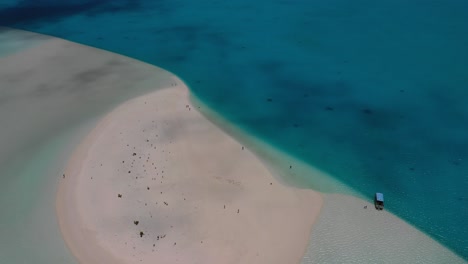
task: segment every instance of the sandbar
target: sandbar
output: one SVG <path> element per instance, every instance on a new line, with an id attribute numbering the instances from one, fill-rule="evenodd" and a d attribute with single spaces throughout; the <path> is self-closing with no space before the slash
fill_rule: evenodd
<path id="1" fill-rule="evenodd" d="M 175 76 L 167 74 L 171 81 L 168 87 L 131 100 L 119 106 L 104 117 L 86 139 L 79 145 L 67 166 L 60 184 L 57 199 L 57 213 L 62 233 L 69 248 L 81 263 L 188 263 L 300 263 L 309 241 L 310 232 L 322 206 L 321 194 L 311 190 L 296 188 L 279 182 L 255 154 L 205 118 L 191 102 L 189 91 L 184 83 Z"/>

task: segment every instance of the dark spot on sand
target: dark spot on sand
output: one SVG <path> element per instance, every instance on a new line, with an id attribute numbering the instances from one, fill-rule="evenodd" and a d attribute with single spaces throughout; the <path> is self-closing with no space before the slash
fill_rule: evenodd
<path id="1" fill-rule="evenodd" d="M 134 221 L 134 224 L 137 225 L 139 224 L 139 221 Z"/>

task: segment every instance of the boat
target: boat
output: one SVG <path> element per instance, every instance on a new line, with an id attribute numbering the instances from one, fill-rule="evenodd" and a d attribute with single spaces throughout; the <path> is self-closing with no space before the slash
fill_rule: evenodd
<path id="1" fill-rule="evenodd" d="M 383 193 L 377 193 L 376 192 L 374 201 L 375 207 L 378 210 L 383 210 L 384 206 L 384 197 Z"/>

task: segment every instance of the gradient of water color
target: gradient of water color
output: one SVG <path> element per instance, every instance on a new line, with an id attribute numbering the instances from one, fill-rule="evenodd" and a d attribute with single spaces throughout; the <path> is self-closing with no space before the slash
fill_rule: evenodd
<path id="1" fill-rule="evenodd" d="M 468 103 L 468 1 L 459 0 L 329 1 L 185 1 L 179 0 L 89 1 L 22 1 L 8 1 L 0 11 L 0 24 L 56 36 L 130 56 L 162 67 L 175 73 L 186 81 L 197 96 L 235 124 L 302 160 L 330 174 L 370 199 L 376 191 L 385 192 L 387 200 L 386 208 L 442 243 L 464 258 L 468 258 L 468 229 L 464 228 L 468 217 Z"/>

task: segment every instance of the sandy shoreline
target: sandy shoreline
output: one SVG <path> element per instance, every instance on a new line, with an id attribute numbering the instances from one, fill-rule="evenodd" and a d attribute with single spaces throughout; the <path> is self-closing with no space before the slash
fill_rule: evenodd
<path id="1" fill-rule="evenodd" d="M 69 155 L 94 126 L 93 121 L 117 105 L 129 99 L 167 85 L 164 81 L 159 79 L 159 72 L 166 72 L 159 68 L 124 56 L 46 35 L 0 27 L 0 122 L 2 126 L 0 130 L 0 166 L 1 170 L 0 199 L 0 263 L 35 263 L 39 264 L 62 263 L 76 263 L 75 258 L 66 247 L 59 229 L 56 216 L 56 189 Z"/>
<path id="2" fill-rule="evenodd" d="M 108 114 L 78 148 L 69 163 L 59 187 L 57 199 L 57 212 L 62 233 L 68 246 L 81 263 L 153 263 L 156 259 L 160 263 L 299 263 L 307 247 L 312 226 L 319 213 L 322 202 L 321 197 L 317 192 L 295 188 L 279 183 L 257 157 L 202 116 L 190 103 L 188 90 L 183 83 L 174 76 L 167 76 L 172 79 L 172 86 L 126 102 Z"/>
<path id="3" fill-rule="evenodd" d="M 375 210 L 372 199 L 368 199 L 365 195 L 358 193 L 326 173 L 312 166 L 284 153 L 258 138 L 229 123 L 220 115 L 212 111 L 197 98 L 191 97 L 194 104 L 201 107 L 200 111 L 215 124 L 227 133 L 247 145 L 260 158 L 277 180 L 298 188 L 307 188 L 321 191 L 323 205 L 318 218 L 314 224 L 308 247 L 300 264 L 327 263 L 433 263 L 467 263 L 464 260 L 435 240 L 387 210 L 379 211 Z"/>
<path id="4" fill-rule="evenodd" d="M 380 263 L 384 264 L 401 263 L 415 263 L 436 264 L 441 263 L 462 264 L 467 262 L 435 240 L 387 210 L 379 211 L 375 210 L 372 200 L 365 200 L 352 196 L 340 194 L 322 194 L 324 203 L 318 219 L 314 225 L 311 235 L 311 242 L 305 255 L 302 264 L 324 263 Z"/>
<path id="5" fill-rule="evenodd" d="M 162 263 L 298 263 L 305 252 L 303 263 L 393 263 L 397 262 L 450 263 L 467 263 L 452 252 L 412 226 L 387 211 L 379 212 L 372 209 L 371 201 L 338 194 L 319 194 L 305 190 L 295 190 L 285 185 L 321 190 L 327 193 L 342 193 L 355 195 L 333 177 L 295 159 L 228 123 L 193 98 L 188 99 L 188 90 L 175 76 L 161 69 L 126 57 L 48 36 L 8 29 L 0 35 L 5 40 L 0 51 L 0 83 L 6 88 L 0 98 L 0 120 L 7 125 L 1 131 L 0 163 L 3 173 L 0 207 L 3 217 L 0 222 L 7 228 L 0 229 L 3 245 L 0 249 L 0 263 L 76 263 L 64 244 L 56 222 L 54 210 L 58 212 L 62 234 L 68 246 L 82 263 L 120 263 L 149 262 L 150 258 Z M 82 126 L 83 131 L 70 132 L 82 122 L 101 115 L 120 102 L 156 89 L 163 89 L 129 101 L 110 113 L 74 151 L 74 143 L 86 135 L 90 128 Z M 73 150 L 74 156 L 62 177 L 63 162 Z M 322 202 L 323 206 L 309 238 L 311 224 Z M 58 181 L 61 185 L 56 199 L 54 190 Z M 313 184 L 301 186 L 304 178 Z M 233 138 L 247 146 L 244 150 Z M 141 239 L 139 231 L 145 231 Z"/>

